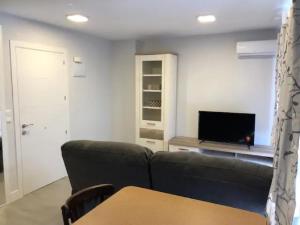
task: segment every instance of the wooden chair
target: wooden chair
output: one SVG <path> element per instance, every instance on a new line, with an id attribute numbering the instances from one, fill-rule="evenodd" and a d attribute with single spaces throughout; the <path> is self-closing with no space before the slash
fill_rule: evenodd
<path id="1" fill-rule="evenodd" d="M 98 185 L 86 188 L 73 194 L 72 196 L 68 198 L 65 204 L 61 207 L 64 224 L 65 225 L 69 225 L 77 220 L 91 210 L 110 196 L 114 193 L 114 188 L 112 185 L 108 184 L 101 184 L 103 185 Z"/>

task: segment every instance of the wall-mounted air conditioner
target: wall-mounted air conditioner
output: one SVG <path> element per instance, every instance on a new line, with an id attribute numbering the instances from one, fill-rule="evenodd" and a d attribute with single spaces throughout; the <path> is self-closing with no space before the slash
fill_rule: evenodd
<path id="1" fill-rule="evenodd" d="M 242 42 L 238 42 L 237 45 L 237 53 L 239 57 L 250 57 L 269 56 L 276 56 L 277 42 L 276 40 L 265 40 L 263 41 L 256 41 Z"/>

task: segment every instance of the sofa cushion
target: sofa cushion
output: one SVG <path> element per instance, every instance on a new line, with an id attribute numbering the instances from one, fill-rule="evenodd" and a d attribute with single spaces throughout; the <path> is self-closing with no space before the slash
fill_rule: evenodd
<path id="1" fill-rule="evenodd" d="M 93 185 L 100 184 L 113 184 L 117 190 L 128 185 L 132 185 L 146 188 L 150 188 L 149 158 L 151 157 L 152 152 L 146 148 L 137 145 L 124 143 L 110 142 L 84 141 L 72 141 L 62 145 L 62 154 L 73 191 L 74 192 Z"/>
<path id="2" fill-rule="evenodd" d="M 211 202 L 252 211 L 264 214 L 267 199 L 272 177 L 272 168 L 267 166 L 256 164 L 235 159 L 230 159 L 213 157 L 191 152 L 178 152 L 174 153 L 164 152 L 157 152 L 151 159 L 151 165 L 152 183 L 153 189 L 160 191 Z"/>

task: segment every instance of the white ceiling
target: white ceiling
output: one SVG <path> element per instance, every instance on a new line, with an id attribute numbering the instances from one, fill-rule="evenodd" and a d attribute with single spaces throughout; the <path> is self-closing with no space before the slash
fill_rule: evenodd
<path id="1" fill-rule="evenodd" d="M 162 36 L 176 36 L 200 34 L 222 33 L 243 30 L 270 28 L 280 27 L 281 19 L 281 13 L 289 0 L 0 0 L 0 11 L 44 22 L 93 34 L 110 39 L 118 40 L 120 39 L 143 38 Z M 82 13 L 90 18 L 89 22 L 85 24 L 73 24 L 65 19 L 65 15 L 71 13 Z M 217 19 L 216 23 L 201 25 L 196 21 L 196 17 L 202 14 L 212 14 L 216 15 Z"/>

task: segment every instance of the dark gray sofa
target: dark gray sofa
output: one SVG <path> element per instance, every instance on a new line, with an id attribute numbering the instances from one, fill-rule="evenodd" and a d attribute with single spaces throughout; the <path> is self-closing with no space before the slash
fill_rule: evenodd
<path id="1" fill-rule="evenodd" d="M 66 143 L 62 147 L 62 154 L 67 171 L 71 184 L 73 193 L 87 187 L 98 184 L 113 184 L 117 191 L 123 187 L 131 185 L 147 188 L 151 187 L 149 167 L 149 163 L 152 153 L 151 151 L 143 147 L 131 144 L 108 142 L 82 141 L 74 141 Z"/>
<path id="2" fill-rule="evenodd" d="M 236 159 L 221 158 L 208 156 L 193 152 L 188 153 L 184 152 L 175 153 L 161 152 L 157 152 L 151 159 L 152 188 L 159 191 L 166 192 L 192 198 L 230 206 L 260 213 L 264 213 L 272 177 L 272 168 L 243 161 Z"/>
<path id="3" fill-rule="evenodd" d="M 267 166 L 246 162 L 236 159 L 228 159 L 215 157 L 189 152 L 179 152 L 175 153 L 165 152 L 159 152 L 154 154 L 147 148 L 132 144 L 106 142 L 84 141 L 72 141 L 62 145 L 62 154 L 70 180 L 73 192 L 95 184 L 110 183 L 114 185 L 117 190 L 126 186 L 132 185 L 183 196 L 243 209 L 264 214 L 267 199 L 272 177 L 272 168 Z"/>

